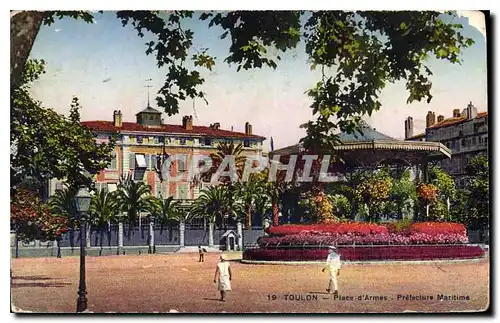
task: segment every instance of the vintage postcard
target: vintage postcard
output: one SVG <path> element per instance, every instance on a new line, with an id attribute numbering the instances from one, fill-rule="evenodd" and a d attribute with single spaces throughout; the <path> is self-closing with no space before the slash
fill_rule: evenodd
<path id="1" fill-rule="evenodd" d="M 488 11 L 268 11 L 189 11 L 185 10 L 131 11 L 11 11 L 10 223 L 11 311 L 15 313 L 412 313 L 487 312 L 490 308 L 490 263 L 489 118 L 487 42 L 489 19 Z"/>

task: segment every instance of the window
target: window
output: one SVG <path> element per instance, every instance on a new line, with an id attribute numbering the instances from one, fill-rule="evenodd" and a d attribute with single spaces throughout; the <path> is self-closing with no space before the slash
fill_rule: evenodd
<path id="1" fill-rule="evenodd" d="M 156 137 L 156 135 L 153 139 L 154 144 L 158 144 L 160 141 L 160 137 Z"/>
<path id="2" fill-rule="evenodd" d="M 472 140 L 472 144 L 475 145 L 476 143 L 476 137 L 473 137 Z"/>
<path id="3" fill-rule="evenodd" d="M 103 192 L 107 193 L 108 191 L 108 184 L 106 183 L 96 183 L 95 186 L 97 191 L 99 192 Z"/>
<path id="4" fill-rule="evenodd" d="M 109 192 L 113 192 L 117 190 L 117 184 L 115 183 L 108 183 L 107 186 L 107 191 Z"/>
<path id="5" fill-rule="evenodd" d="M 158 137 L 158 142 L 160 143 L 164 143 L 165 141 L 165 137 Z"/>
<path id="6" fill-rule="evenodd" d="M 154 120 L 154 117 L 151 113 L 149 119 L 150 120 Z"/>
<path id="7" fill-rule="evenodd" d="M 137 143 L 142 144 L 143 142 L 143 137 L 141 136 L 137 136 Z"/>
<path id="8" fill-rule="evenodd" d="M 134 169 L 135 167 L 135 153 L 129 153 L 129 169 Z"/>
<path id="9" fill-rule="evenodd" d="M 135 155 L 136 167 L 139 168 L 147 168 L 147 164 L 146 159 L 144 154 L 137 154 Z"/>
<path id="10" fill-rule="evenodd" d="M 117 157 L 116 152 L 112 152 L 111 157 L 112 157 L 111 162 L 109 168 L 111 170 L 116 170 L 117 168 Z"/>
<path id="11" fill-rule="evenodd" d="M 211 140 L 211 138 L 207 137 L 204 139 L 204 145 L 206 146 L 210 146 L 212 145 Z"/>
<path id="12" fill-rule="evenodd" d="M 186 170 L 186 164 L 185 160 L 178 160 L 176 161 L 177 165 L 177 168 L 179 172 L 185 172 Z"/>
<path id="13" fill-rule="evenodd" d="M 465 147 L 466 145 L 466 139 L 462 139 L 462 146 Z"/>
<path id="14" fill-rule="evenodd" d="M 250 147 L 250 141 L 248 140 L 244 140 L 244 147 Z"/>
<path id="15" fill-rule="evenodd" d="M 62 190 L 64 189 L 64 184 L 61 182 L 57 181 L 55 184 L 55 191 Z"/>
<path id="16" fill-rule="evenodd" d="M 180 138 L 180 145 L 186 145 L 186 138 Z"/>
<path id="17" fill-rule="evenodd" d="M 186 183 L 182 183 L 177 185 L 177 199 L 188 199 L 188 186 Z"/>
<path id="18" fill-rule="evenodd" d="M 155 155 L 151 155 L 151 168 L 149 169 L 154 170 L 155 170 L 157 165 L 157 156 Z"/>

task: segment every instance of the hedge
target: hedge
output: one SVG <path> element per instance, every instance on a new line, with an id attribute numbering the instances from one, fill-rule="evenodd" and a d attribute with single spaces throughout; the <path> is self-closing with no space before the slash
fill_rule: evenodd
<path id="1" fill-rule="evenodd" d="M 470 259 L 479 258 L 484 256 L 484 252 L 482 248 L 478 246 L 382 246 L 378 247 L 339 247 L 339 252 L 342 260 L 347 261 L 380 260 L 425 260 L 448 259 Z M 244 250 L 243 259 L 248 260 L 273 261 L 325 261 L 329 252 L 328 249 L 283 249 L 256 248 Z"/>

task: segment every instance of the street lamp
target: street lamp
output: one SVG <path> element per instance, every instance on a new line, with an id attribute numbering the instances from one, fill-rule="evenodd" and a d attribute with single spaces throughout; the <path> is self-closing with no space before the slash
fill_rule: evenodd
<path id="1" fill-rule="evenodd" d="M 85 216 L 89 209 L 92 197 L 89 192 L 85 187 L 79 190 L 74 199 L 74 203 L 77 217 L 80 219 L 80 275 L 78 295 L 77 304 L 77 312 L 84 312 L 87 308 L 86 288 L 85 275 L 85 244 L 84 240 L 86 236 L 86 220 Z"/>

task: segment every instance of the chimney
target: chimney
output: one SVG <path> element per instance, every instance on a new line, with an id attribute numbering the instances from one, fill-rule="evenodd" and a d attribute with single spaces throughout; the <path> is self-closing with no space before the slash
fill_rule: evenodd
<path id="1" fill-rule="evenodd" d="M 184 129 L 189 130 L 193 130 L 193 123 L 192 116 L 184 116 L 182 120 L 182 125 Z"/>
<path id="2" fill-rule="evenodd" d="M 432 126 L 436 123 L 436 120 L 435 113 L 431 111 L 428 111 L 426 118 L 426 128 L 428 128 Z"/>
<path id="3" fill-rule="evenodd" d="M 113 113 L 113 123 L 114 127 L 122 127 L 122 115 L 121 110 L 116 111 L 116 109 Z"/>
<path id="4" fill-rule="evenodd" d="M 217 129 L 221 128 L 220 127 L 220 123 L 219 122 L 215 122 L 217 123 L 210 124 L 210 128 Z"/>
<path id="5" fill-rule="evenodd" d="M 405 121 L 405 139 L 407 139 L 413 136 L 413 119 L 412 117 L 408 117 Z"/>
<path id="6" fill-rule="evenodd" d="M 437 119 L 438 124 L 439 123 L 443 121 L 444 121 L 444 116 L 443 115 L 439 115 Z"/>
<path id="7" fill-rule="evenodd" d="M 460 117 L 461 113 L 460 115 L 460 109 L 454 109 L 453 112 L 453 117 L 456 118 Z"/>
<path id="8" fill-rule="evenodd" d="M 246 122 L 245 125 L 245 134 L 250 135 L 252 134 L 252 125 L 248 122 Z"/>
<path id="9" fill-rule="evenodd" d="M 477 109 L 473 106 L 472 102 L 470 102 L 466 109 L 466 116 L 468 120 L 473 119 L 477 117 Z"/>

